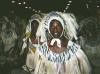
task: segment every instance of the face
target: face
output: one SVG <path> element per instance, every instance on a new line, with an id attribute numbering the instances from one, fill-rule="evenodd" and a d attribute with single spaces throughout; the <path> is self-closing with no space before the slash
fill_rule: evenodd
<path id="1" fill-rule="evenodd" d="M 17 38 L 17 35 L 15 29 L 15 24 L 14 24 L 10 22 L 11 23 L 3 23 L 2 25 L 2 29 L 1 34 L 2 34 L 1 38 L 2 38 L 4 44 L 6 45 L 13 44 Z"/>
<path id="2" fill-rule="evenodd" d="M 39 22 L 35 20 L 34 19 L 31 23 L 31 33 L 35 35 L 38 27 L 39 26 Z"/>
<path id="3" fill-rule="evenodd" d="M 50 27 L 49 28 L 51 33 L 54 38 L 59 38 L 61 36 L 63 29 L 62 25 L 61 24 L 58 20 L 52 20 L 50 23 Z"/>

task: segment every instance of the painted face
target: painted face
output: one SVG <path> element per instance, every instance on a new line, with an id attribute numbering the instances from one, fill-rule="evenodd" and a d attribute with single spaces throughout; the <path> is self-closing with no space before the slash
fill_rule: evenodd
<path id="1" fill-rule="evenodd" d="M 61 36 L 63 29 L 62 25 L 61 24 L 58 20 L 55 19 L 50 22 L 50 26 L 49 29 L 51 33 L 54 38 L 59 38 Z"/>
<path id="2" fill-rule="evenodd" d="M 31 31 L 32 35 L 36 34 L 37 29 L 39 25 L 39 22 L 35 20 L 34 19 L 31 23 Z"/>

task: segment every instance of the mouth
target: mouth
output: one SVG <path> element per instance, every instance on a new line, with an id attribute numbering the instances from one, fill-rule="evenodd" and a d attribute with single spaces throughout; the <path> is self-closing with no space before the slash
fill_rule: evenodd
<path id="1" fill-rule="evenodd" d="M 53 33 L 56 35 L 57 35 L 57 33 Z"/>
<path id="2" fill-rule="evenodd" d="M 58 33 L 54 33 L 53 36 L 53 37 L 58 38 L 59 36 L 59 34 Z"/>

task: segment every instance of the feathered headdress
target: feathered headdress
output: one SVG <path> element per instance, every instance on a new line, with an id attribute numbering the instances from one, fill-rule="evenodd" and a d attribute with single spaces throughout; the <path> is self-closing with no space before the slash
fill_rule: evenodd
<path id="1" fill-rule="evenodd" d="M 40 26 L 40 23 L 44 15 L 43 13 L 40 14 L 36 14 L 32 15 L 29 21 L 29 23 L 26 28 L 26 33 L 25 34 L 26 36 L 23 40 L 24 43 L 23 44 L 21 54 L 24 52 L 24 48 L 27 47 L 27 39 L 30 37 L 31 33 L 31 22 L 35 20 L 39 23 Z"/>
<path id="2" fill-rule="evenodd" d="M 40 22 L 42 19 L 42 13 L 41 15 L 37 14 L 33 14 L 35 15 L 32 15 L 29 21 L 29 23 L 26 28 L 26 36 L 30 36 L 31 32 L 31 22 L 35 20 L 40 24 Z"/>
<path id="3" fill-rule="evenodd" d="M 74 15 L 69 13 L 68 13 L 54 12 L 50 12 L 50 13 L 46 15 L 43 19 L 40 24 L 41 24 L 38 29 L 36 34 L 37 36 L 38 37 L 39 37 L 41 42 L 47 41 L 47 36 L 46 38 L 47 34 L 47 31 L 50 35 L 49 25 L 50 27 L 50 22 L 55 19 L 57 20 L 62 24 L 63 30 L 62 34 L 69 40 L 72 40 L 74 37 L 77 41 L 77 32 L 76 32 L 78 28 L 78 23 L 77 25 L 76 19 Z"/>

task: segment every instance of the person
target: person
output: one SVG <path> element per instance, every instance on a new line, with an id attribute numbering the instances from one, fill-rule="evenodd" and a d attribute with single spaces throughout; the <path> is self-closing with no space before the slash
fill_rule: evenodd
<path id="1" fill-rule="evenodd" d="M 97 8 L 94 15 L 90 16 L 87 17 L 80 21 L 80 28 L 79 33 L 80 31 L 80 36 L 77 38 L 79 39 L 78 42 L 81 46 L 82 49 L 85 49 L 83 50 L 88 57 L 91 63 L 92 68 L 93 70 L 92 69 L 92 74 L 96 74 L 96 72 L 100 73 L 97 71 L 100 66 L 99 61 L 98 61 L 100 57 L 96 57 L 100 55 L 100 51 L 99 53 L 100 49 L 100 9 L 98 8 Z M 96 64 L 95 61 L 95 60 L 97 60 Z"/>
<path id="2" fill-rule="evenodd" d="M 33 14 L 35 15 L 31 16 L 31 20 L 30 18 L 29 23 L 26 28 L 26 37 L 23 39 L 24 43 L 23 42 L 22 50 L 20 54 L 22 55 L 25 51 L 25 49 L 28 50 L 27 56 L 26 59 L 26 63 L 23 67 L 24 70 L 31 73 L 32 72 L 34 71 L 34 65 L 35 67 L 34 62 L 34 54 L 36 50 L 38 42 L 36 36 L 36 32 L 41 20 L 44 15 L 45 14 Z"/>
<path id="3" fill-rule="evenodd" d="M 34 74 L 90 74 L 91 72 L 91 68 L 87 57 L 83 51 L 82 50 L 80 46 L 73 42 L 72 43 L 73 39 L 77 40 L 77 32 L 76 30 L 78 29 L 78 25 L 76 21 L 76 19 L 74 15 L 70 13 L 53 12 L 51 12 L 49 13 L 42 19 L 41 24 L 38 29 L 36 34 L 39 40 L 39 45 L 36 51 L 35 56 L 35 62 L 36 66 L 35 69 Z"/>

